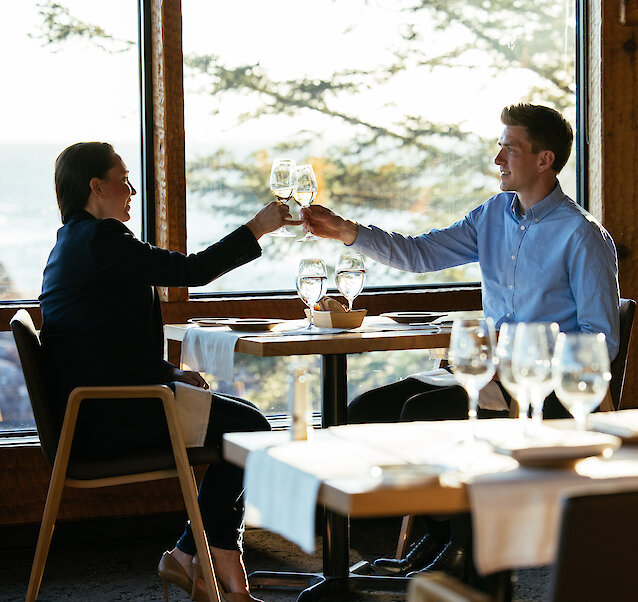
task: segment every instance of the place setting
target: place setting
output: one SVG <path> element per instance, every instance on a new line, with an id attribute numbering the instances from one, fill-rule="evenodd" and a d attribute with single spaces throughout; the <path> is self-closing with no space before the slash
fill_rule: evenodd
<path id="1" fill-rule="evenodd" d="M 573 467 L 579 460 L 593 456 L 608 457 L 621 446 L 621 439 L 611 434 L 588 430 L 588 416 L 605 399 L 611 377 L 609 358 L 604 335 L 585 333 L 560 333 L 556 324 L 530 323 L 502 324 L 497 339 L 491 319 L 477 320 L 459 319 L 454 322 L 450 340 L 449 355 L 453 373 L 468 393 L 473 437 L 489 444 L 494 452 L 510 456 L 526 467 L 561 468 Z M 495 375 L 519 407 L 519 419 L 476 420 L 479 392 Z M 552 391 L 574 418 L 574 422 L 553 420 L 549 426 L 542 419 L 543 402 Z M 532 419 L 527 416 L 531 407 Z"/>

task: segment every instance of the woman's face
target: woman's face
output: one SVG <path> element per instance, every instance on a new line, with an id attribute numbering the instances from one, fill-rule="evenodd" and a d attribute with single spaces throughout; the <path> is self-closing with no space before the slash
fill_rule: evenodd
<path id="1" fill-rule="evenodd" d="M 99 180 L 99 184 L 96 191 L 94 191 L 96 204 L 92 206 L 97 210 L 98 215 L 94 215 L 100 219 L 109 218 L 114 218 L 126 223 L 130 218 L 130 206 L 131 196 L 135 195 L 136 191 L 130 183 L 128 179 L 128 170 L 120 157 L 116 155 L 116 162 L 114 166 L 106 172 L 105 177 Z"/>

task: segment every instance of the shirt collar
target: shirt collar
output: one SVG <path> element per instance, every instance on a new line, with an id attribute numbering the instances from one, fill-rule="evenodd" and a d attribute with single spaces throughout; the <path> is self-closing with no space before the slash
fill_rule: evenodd
<path id="1" fill-rule="evenodd" d="M 525 215 L 521 217 L 517 193 L 513 195 L 510 206 L 511 212 L 517 219 L 528 218 L 537 221 L 541 220 L 557 208 L 564 199 L 565 196 L 557 179 L 556 185 L 552 192 L 543 199 L 528 209 Z"/>

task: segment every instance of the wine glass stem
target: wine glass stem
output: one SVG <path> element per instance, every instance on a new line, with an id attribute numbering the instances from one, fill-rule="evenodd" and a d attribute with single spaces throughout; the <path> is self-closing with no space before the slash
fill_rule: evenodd
<path id="1" fill-rule="evenodd" d="M 530 396 L 532 411 L 531 425 L 530 426 L 533 432 L 539 432 L 542 422 L 543 407 L 544 403 L 544 399 L 541 392 L 533 389 Z"/>
<path id="2" fill-rule="evenodd" d="M 478 405 L 479 393 L 475 389 L 468 392 L 469 403 L 468 407 L 469 429 L 467 442 L 470 445 L 474 443 L 476 435 L 476 430 L 478 418 Z"/>

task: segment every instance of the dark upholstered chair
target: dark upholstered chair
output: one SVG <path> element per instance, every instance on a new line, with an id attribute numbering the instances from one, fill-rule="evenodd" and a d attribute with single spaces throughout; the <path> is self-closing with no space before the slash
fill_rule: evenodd
<path id="1" fill-rule="evenodd" d="M 198 505 L 196 481 L 192 466 L 220 461 L 216 450 L 204 448 L 186 448 L 172 390 L 164 385 L 125 387 L 78 387 L 71 392 L 61 428 L 56 424 L 49 401 L 42 363 L 42 354 L 39 339 L 32 320 L 27 311 L 19 310 L 10 322 L 18 351 L 37 427 L 43 454 L 53 468 L 26 597 L 27 602 L 35 601 L 39 591 L 64 486 L 84 488 L 92 488 L 179 477 L 183 498 L 191 524 L 199 558 L 204 560 L 202 567 L 210 600 L 219 600 L 209 548 Z M 94 461 L 80 460 L 69 457 L 80 405 L 85 399 L 99 399 L 106 403 L 115 398 L 156 398 L 162 401 L 172 445 L 164 449 L 155 449 L 120 457 L 107 457 Z"/>
<path id="2" fill-rule="evenodd" d="M 598 602 L 602 601 L 629 602 L 636 600 L 638 589 L 638 553 L 635 544 L 638 538 L 638 491 L 630 491 L 592 495 L 580 495 L 566 499 L 563 506 L 557 556 L 551 575 L 548 602 Z M 410 587 L 408 602 L 449 602 L 492 601 L 489 597 L 480 596 L 478 592 L 464 588 L 447 575 L 434 575 L 430 577 L 419 576 Z"/>
<path id="3" fill-rule="evenodd" d="M 620 342 L 618 354 L 611 364 L 611 368 L 612 378 L 610 384 L 610 392 L 613 405 L 615 410 L 619 409 L 621 406 L 628 354 L 628 349 L 631 337 L 636 307 L 636 301 L 632 299 L 621 299 L 620 312 Z"/>

